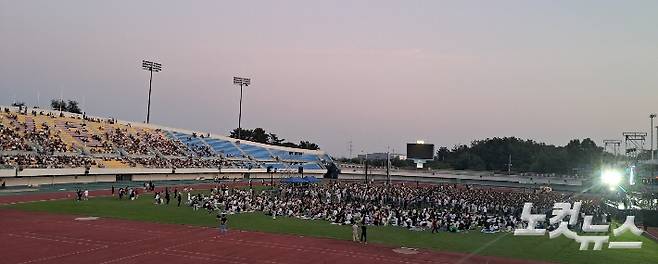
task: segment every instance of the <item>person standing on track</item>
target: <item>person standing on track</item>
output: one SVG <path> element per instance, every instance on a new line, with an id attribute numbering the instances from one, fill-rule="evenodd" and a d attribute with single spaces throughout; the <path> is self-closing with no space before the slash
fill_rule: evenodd
<path id="1" fill-rule="evenodd" d="M 359 240 L 359 227 L 355 220 L 352 226 L 352 237 L 354 242 L 358 242 Z"/>
<path id="2" fill-rule="evenodd" d="M 437 219 L 435 218 L 433 218 L 431 224 L 432 230 L 431 228 L 431 233 L 437 233 L 439 232 L 438 227 Z"/>
<path id="3" fill-rule="evenodd" d="M 227 223 L 228 220 L 225 213 L 221 213 L 223 214 L 217 215 L 217 217 L 219 220 L 219 228 L 220 234 L 223 234 L 228 232 Z"/>
<path id="4" fill-rule="evenodd" d="M 360 240 L 365 244 L 367 244 L 367 226 L 365 222 L 362 222 L 361 227 L 361 233 Z"/>

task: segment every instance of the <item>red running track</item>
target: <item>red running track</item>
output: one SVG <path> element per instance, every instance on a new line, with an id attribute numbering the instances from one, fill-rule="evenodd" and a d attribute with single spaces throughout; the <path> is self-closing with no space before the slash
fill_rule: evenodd
<path id="1" fill-rule="evenodd" d="M 465 264 L 486 263 L 494 264 L 511 263 L 537 263 L 533 262 L 493 257 L 471 256 L 463 254 L 418 250 L 416 254 L 406 254 L 396 253 L 392 247 L 371 244 L 365 245 L 343 240 L 325 239 L 232 230 L 225 234 L 219 234 L 216 229 L 178 225 L 160 224 L 111 219 L 103 219 L 82 221 L 73 216 L 0 209 L 0 263 L 59 263 L 63 264 L 82 263 L 229 263 L 237 264 L 260 263 L 274 264 L 281 263 L 299 264 L 304 263 L 388 263 L 399 264 L 424 263 L 461 263 Z"/>

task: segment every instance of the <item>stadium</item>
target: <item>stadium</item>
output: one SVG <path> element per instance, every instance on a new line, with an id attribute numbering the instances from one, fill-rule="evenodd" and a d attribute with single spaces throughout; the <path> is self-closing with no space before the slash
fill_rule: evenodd
<path id="1" fill-rule="evenodd" d="M 658 126 L 654 125 L 656 75 L 655 44 L 655 4 L 631 6 L 620 3 L 575 4 L 569 2 L 479 3 L 358 1 L 338 3 L 240 2 L 219 1 L 190 3 L 127 1 L 0 2 L 0 76 L 0 263 L 232 263 L 236 264 L 371 263 L 537 264 L 542 263 L 658 263 Z"/>
<path id="2" fill-rule="evenodd" d="M 584 190 L 598 185 L 585 178 L 561 175 L 512 174 L 471 171 L 402 169 L 389 166 L 379 167 L 365 158 L 362 164 L 336 161 L 324 151 L 270 145 L 206 133 L 43 109 L 5 106 L 1 108 L 2 170 L 3 235 L 13 242 L 4 246 L 12 262 L 35 260 L 53 263 L 73 261 L 96 262 L 129 258 L 140 264 L 145 259 L 173 259 L 177 262 L 211 262 L 218 259 L 247 263 L 275 258 L 286 263 L 325 262 L 329 257 L 341 262 L 372 261 L 491 263 L 533 263 L 538 260 L 572 263 L 635 258 L 636 263 L 649 263 L 656 251 L 654 213 L 639 206 L 617 208 L 613 202 L 643 198 L 628 190 L 628 199 L 618 199 L 605 190 Z M 523 227 L 520 212 L 524 201 L 549 212 L 554 202 L 582 202 L 581 212 L 594 215 L 599 223 L 622 221 L 625 215 L 636 214 L 635 224 L 646 229 L 646 236 L 624 235 L 620 241 L 642 241 L 642 249 L 629 249 L 634 253 L 581 251 L 578 242 L 565 238 L 554 240 L 514 236 L 515 229 Z M 430 150 L 420 150 L 414 142 L 408 150 L 407 159 L 426 160 L 433 158 L 434 145 L 424 144 Z M 369 224 L 367 248 L 349 242 L 350 233 Z M 231 232 L 216 234 L 217 218 L 225 213 L 230 217 Z M 279 251 L 301 251 L 306 259 L 288 258 Z M 231 251 L 230 255 L 212 253 L 214 248 Z M 135 256 L 133 247 L 139 248 L 144 256 Z M 148 232 L 132 238 L 137 230 Z M 46 247 L 42 252 L 33 253 L 33 249 Z M 360 241 L 359 234 L 351 238 Z"/>

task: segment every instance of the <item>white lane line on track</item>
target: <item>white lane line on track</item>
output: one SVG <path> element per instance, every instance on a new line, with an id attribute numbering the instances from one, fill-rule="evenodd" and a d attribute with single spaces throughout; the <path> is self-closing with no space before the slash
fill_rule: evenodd
<path id="1" fill-rule="evenodd" d="M 208 253 L 197 252 L 184 250 L 172 249 L 166 250 L 170 252 L 182 253 L 186 255 L 202 256 L 205 257 L 209 258 L 226 259 L 226 258 L 239 260 L 248 262 L 249 263 L 253 263 L 258 262 L 262 263 L 279 264 L 283 264 L 283 262 L 278 262 L 270 260 L 256 260 L 249 258 L 234 256 L 223 255 L 219 255 Z"/>
<path id="2" fill-rule="evenodd" d="M 77 255 L 99 250 L 109 248 L 106 246 L 102 246 L 104 247 L 99 247 L 81 251 L 77 251 L 70 253 L 63 254 L 54 256 L 41 258 L 23 262 L 19 263 L 20 264 L 26 264 L 30 263 L 46 261 L 64 257 L 67 257 Z"/>
<path id="3" fill-rule="evenodd" d="M 85 243 L 73 241 L 68 241 L 60 239 L 46 238 L 34 236 L 29 236 L 17 234 L 7 234 L 10 236 L 26 238 L 30 239 L 43 240 L 54 242 L 58 242 L 65 243 L 80 245 L 89 246 L 97 246 L 90 249 L 78 251 L 52 256 L 29 260 L 29 261 L 20 262 L 19 264 L 26 264 L 30 263 L 46 261 L 64 257 L 72 256 L 90 252 L 102 249 L 105 249 L 109 247 L 108 245 L 94 244 Z"/>
<path id="4" fill-rule="evenodd" d="M 184 246 L 196 243 L 204 242 L 204 240 L 194 240 L 189 242 L 188 242 L 161 249 L 158 249 L 146 251 L 141 253 L 122 257 L 116 259 L 112 259 L 107 261 L 101 262 L 100 264 L 114 263 L 115 262 L 121 261 L 138 257 L 150 254 L 154 254 L 169 250 L 173 248 L 181 247 Z M 187 234 L 191 232 L 182 232 L 183 234 Z"/>
<path id="5" fill-rule="evenodd" d="M 404 260 L 392 259 L 387 256 L 345 250 L 341 250 L 313 247 L 304 247 L 278 243 L 258 241 L 250 241 L 239 239 L 235 239 L 223 237 L 223 238 L 215 240 L 223 243 L 234 242 L 233 245 L 240 244 L 261 246 L 269 248 L 273 248 L 293 250 L 303 252 L 320 253 L 331 254 L 354 258 L 362 258 L 384 262 L 390 262 L 410 264 L 415 263 L 445 263 L 443 262 L 438 262 L 434 260 Z"/>
<path id="6" fill-rule="evenodd" d="M 226 263 L 243 264 L 248 264 L 253 263 L 252 261 L 248 261 L 244 262 L 241 261 L 227 260 L 225 256 L 221 256 L 216 258 L 212 258 L 199 256 L 193 256 L 182 254 L 175 254 L 167 252 L 155 252 L 154 254 L 170 256 L 180 257 L 197 260 L 204 260 L 214 262 Z"/>
<path id="7" fill-rule="evenodd" d="M 33 237 L 39 237 L 42 239 L 48 239 L 57 241 L 61 240 L 84 241 L 90 243 L 87 245 L 97 245 L 95 246 L 102 245 L 108 245 L 106 244 L 115 245 L 119 245 L 119 243 L 115 242 L 103 241 L 99 241 L 81 238 L 77 238 L 59 235 L 55 235 L 41 234 L 30 232 L 24 232 L 24 234 L 28 234 L 32 236 Z"/>
<path id="8" fill-rule="evenodd" d="M 68 238 L 61 237 L 59 238 L 54 238 L 44 237 L 40 235 L 36 235 L 32 234 L 28 235 L 16 234 L 10 233 L 9 236 L 24 238 L 30 239 L 43 240 L 57 242 L 72 244 L 90 246 L 104 246 L 106 247 L 109 246 L 101 243 L 92 244 L 90 243 L 86 243 L 78 241 L 70 241 L 64 240 Z"/>

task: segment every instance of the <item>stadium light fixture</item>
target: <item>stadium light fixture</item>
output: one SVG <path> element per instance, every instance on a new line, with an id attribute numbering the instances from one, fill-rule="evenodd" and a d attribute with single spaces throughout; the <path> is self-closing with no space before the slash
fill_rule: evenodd
<path id="1" fill-rule="evenodd" d="M 240 87 L 240 95 L 239 112 L 239 116 L 238 135 L 238 140 L 241 140 L 241 112 L 242 104 L 243 90 L 243 86 L 249 86 L 250 84 L 250 78 L 237 77 L 233 77 L 233 84 L 235 85 L 239 85 Z"/>
<path id="2" fill-rule="evenodd" d="M 621 173 L 617 170 L 604 170 L 601 175 L 601 182 L 607 185 L 612 189 L 619 185 L 621 182 L 623 177 Z"/>
<path id="3" fill-rule="evenodd" d="M 148 97 L 147 114 L 146 123 L 148 124 L 150 120 L 150 111 L 152 84 L 153 71 L 154 72 L 160 72 L 162 69 L 162 64 L 144 60 L 142 62 L 142 66 L 143 70 L 146 70 L 150 72 L 149 88 Z"/>

